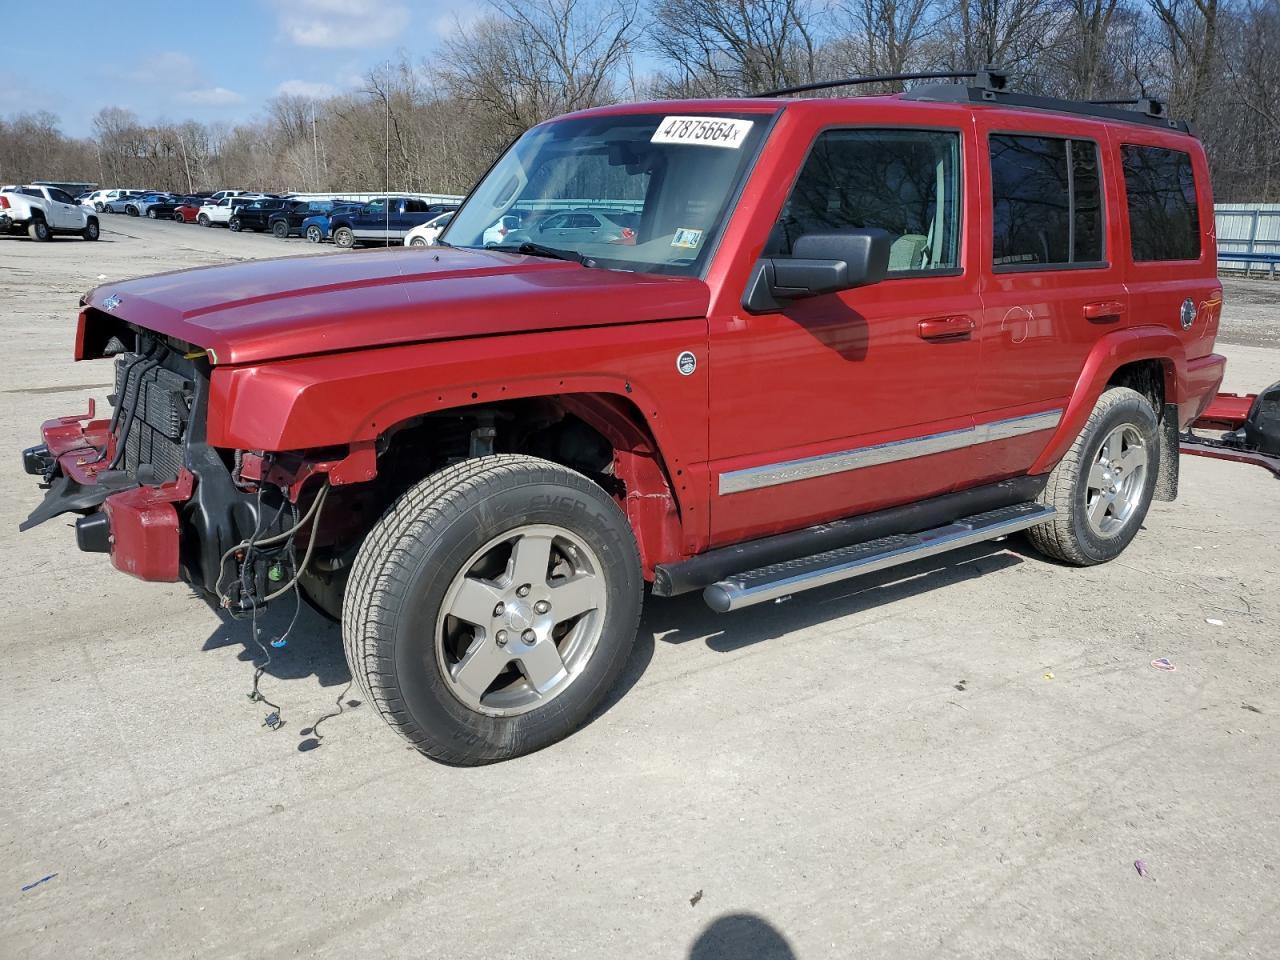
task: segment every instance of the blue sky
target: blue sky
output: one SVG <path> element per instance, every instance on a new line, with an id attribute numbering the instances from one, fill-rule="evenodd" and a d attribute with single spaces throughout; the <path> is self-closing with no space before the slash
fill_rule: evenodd
<path id="1" fill-rule="evenodd" d="M 235 122 L 257 115 L 268 98 L 280 91 L 324 96 L 358 85 L 364 70 L 403 51 L 414 61 L 432 55 L 461 19 L 463 23 L 486 12 L 483 0 L 44 0 L 3 0 L 5 29 L 37 37 L 46 31 L 45 42 L 8 44 L 0 68 L 0 115 L 43 108 L 58 115 L 65 134 L 87 135 L 93 115 L 105 105 L 134 110 L 143 121 L 187 119 Z"/>

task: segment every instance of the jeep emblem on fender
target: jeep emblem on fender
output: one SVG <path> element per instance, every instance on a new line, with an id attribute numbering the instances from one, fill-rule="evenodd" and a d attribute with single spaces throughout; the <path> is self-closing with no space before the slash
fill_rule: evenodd
<path id="1" fill-rule="evenodd" d="M 103 300 L 101 304 L 102 309 L 108 312 L 112 312 L 121 302 L 121 298 L 116 295 L 111 295 Z"/>
<path id="2" fill-rule="evenodd" d="M 697 362 L 695 354 L 690 351 L 684 351 L 678 356 L 676 364 L 679 373 L 685 376 L 693 374 L 696 369 Z"/>
<path id="3" fill-rule="evenodd" d="M 1190 329 L 1194 322 L 1196 317 L 1196 307 L 1194 301 L 1190 298 L 1186 298 L 1182 303 L 1180 310 L 1180 322 L 1183 329 Z"/>

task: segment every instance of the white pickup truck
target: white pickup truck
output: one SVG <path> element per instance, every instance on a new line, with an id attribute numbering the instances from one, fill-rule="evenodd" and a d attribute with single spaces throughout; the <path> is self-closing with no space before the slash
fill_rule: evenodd
<path id="1" fill-rule="evenodd" d="M 91 208 L 83 206 L 63 190 L 53 187 L 20 185 L 0 189 L 0 231 L 11 233 L 27 232 L 33 240 L 49 241 L 56 234 L 76 234 L 88 240 L 97 240 L 99 236 L 99 223 L 97 215 Z"/>

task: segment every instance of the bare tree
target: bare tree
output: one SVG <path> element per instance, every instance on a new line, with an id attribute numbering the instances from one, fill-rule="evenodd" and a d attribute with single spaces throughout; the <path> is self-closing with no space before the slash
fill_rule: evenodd
<path id="1" fill-rule="evenodd" d="M 810 0 L 654 0 L 647 49 L 665 65 L 657 81 L 659 92 L 669 95 L 696 96 L 736 95 L 813 81 L 819 46 L 816 36 L 815 9 Z"/>

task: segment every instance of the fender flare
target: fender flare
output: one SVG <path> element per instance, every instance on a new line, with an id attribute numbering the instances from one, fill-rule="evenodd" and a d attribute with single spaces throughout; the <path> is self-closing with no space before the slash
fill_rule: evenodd
<path id="1" fill-rule="evenodd" d="M 1032 475 L 1048 472 L 1060 461 L 1075 441 L 1111 377 L 1121 366 L 1141 360 L 1159 360 L 1165 371 L 1165 403 L 1176 403 L 1180 401 L 1186 376 L 1185 344 L 1167 327 L 1143 325 L 1110 332 L 1095 343 L 1085 361 L 1065 411 L 1051 440 L 1029 470 Z"/>

